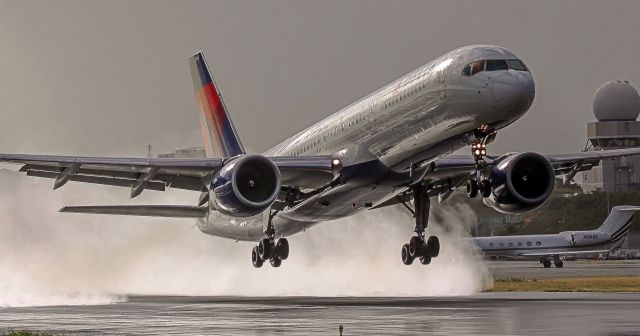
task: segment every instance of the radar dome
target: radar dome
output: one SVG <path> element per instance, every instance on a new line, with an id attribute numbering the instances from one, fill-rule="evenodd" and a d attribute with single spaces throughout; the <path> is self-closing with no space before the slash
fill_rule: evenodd
<path id="1" fill-rule="evenodd" d="M 615 80 L 606 83 L 599 87 L 594 96 L 593 101 L 593 112 L 598 121 L 635 121 L 640 113 L 640 96 L 635 88 L 627 81 Z"/>

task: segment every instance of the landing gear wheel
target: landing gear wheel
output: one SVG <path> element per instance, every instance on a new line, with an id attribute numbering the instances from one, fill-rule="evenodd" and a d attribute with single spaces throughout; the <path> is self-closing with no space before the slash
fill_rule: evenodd
<path id="1" fill-rule="evenodd" d="M 258 246 L 258 254 L 261 260 L 267 260 L 271 259 L 273 250 L 273 248 L 272 244 L 270 240 L 265 238 L 261 240 Z"/>
<path id="2" fill-rule="evenodd" d="M 554 264 L 556 268 L 561 268 L 563 267 L 563 263 L 562 260 L 556 260 L 558 261 L 554 261 Z"/>
<path id="3" fill-rule="evenodd" d="M 264 262 L 259 256 L 258 250 L 258 246 L 255 246 L 252 250 L 252 256 L 251 254 L 252 262 L 252 263 L 255 268 L 259 268 L 263 266 L 263 262 Z"/>
<path id="4" fill-rule="evenodd" d="M 404 264 L 405 265 L 411 265 L 413 262 L 415 258 L 411 256 L 411 255 L 409 252 L 409 244 L 404 244 L 402 248 L 402 254 L 401 252 L 402 261 Z"/>
<path id="5" fill-rule="evenodd" d="M 428 255 L 424 255 L 419 258 L 420 262 L 423 265 L 427 265 L 431 263 L 432 257 Z"/>
<path id="6" fill-rule="evenodd" d="M 274 258 L 270 260 L 270 263 L 272 267 L 276 267 L 276 268 L 281 266 L 282 260 L 278 258 Z"/>
<path id="7" fill-rule="evenodd" d="M 541 263 L 543 263 L 544 268 L 550 268 L 551 266 L 551 261 L 549 260 L 545 260 Z"/>
<path id="8" fill-rule="evenodd" d="M 409 251 L 410 255 L 414 258 L 422 256 L 424 248 L 424 242 L 421 238 L 417 236 L 412 236 L 409 242 Z"/>
<path id="9" fill-rule="evenodd" d="M 431 258 L 433 258 L 438 257 L 440 250 L 440 245 L 439 238 L 436 236 L 430 236 L 427 241 L 426 247 L 426 251 L 425 255 L 427 255 Z"/>
<path id="10" fill-rule="evenodd" d="M 286 260 L 288 258 L 289 254 L 289 244 L 287 239 L 286 238 L 282 238 L 278 240 L 278 241 L 275 249 L 277 258 L 278 258 L 282 260 Z"/>
<path id="11" fill-rule="evenodd" d="M 482 180 L 479 186 L 479 190 L 483 198 L 486 198 L 490 196 L 491 194 L 491 186 L 490 181 L 485 179 L 486 180 Z"/>
<path id="12" fill-rule="evenodd" d="M 477 196 L 479 189 L 477 181 L 473 179 L 470 179 L 467 183 L 466 187 L 467 191 L 467 194 L 469 198 L 474 198 Z"/>

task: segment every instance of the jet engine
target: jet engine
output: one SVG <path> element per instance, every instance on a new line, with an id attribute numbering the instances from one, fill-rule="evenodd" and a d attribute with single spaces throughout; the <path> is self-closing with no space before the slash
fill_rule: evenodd
<path id="1" fill-rule="evenodd" d="M 523 213 L 535 210 L 543 204 L 552 193 L 555 182 L 555 173 L 549 161 L 542 155 L 531 152 L 525 152 L 506 156 L 498 159 L 488 176 L 491 186 L 491 195 L 484 199 L 484 203 L 501 212 L 511 214 Z"/>
<path id="2" fill-rule="evenodd" d="M 225 164 L 215 177 L 213 181 L 211 193 L 213 206 L 223 214 L 236 217 L 248 217 L 256 215 L 267 209 L 277 198 L 281 185 L 281 176 L 278 168 L 269 158 L 259 155 L 247 155 L 233 159 Z"/>

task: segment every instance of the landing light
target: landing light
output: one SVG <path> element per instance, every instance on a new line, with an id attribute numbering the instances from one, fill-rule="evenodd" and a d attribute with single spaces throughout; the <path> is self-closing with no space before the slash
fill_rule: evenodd
<path id="1" fill-rule="evenodd" d="M 342 168 L 342 164 L 340 159 L 333 159 L 331 162 L 332 167 L 331 167 L 334 174 L 338 173 L 340 172 Z"/>

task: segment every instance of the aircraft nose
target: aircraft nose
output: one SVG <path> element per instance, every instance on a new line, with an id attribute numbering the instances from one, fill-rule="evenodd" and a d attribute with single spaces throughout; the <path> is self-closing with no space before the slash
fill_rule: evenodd
<path id="1" fill-rule="evenodd" d="M 511 113 L 524 113 L 531 105 L 535 96 L 535 85 L 532 77 L 529 72 L 520 72 L 510 71 L 495 78 L 492 85 L 494 100 L 496 107 Z"/>

